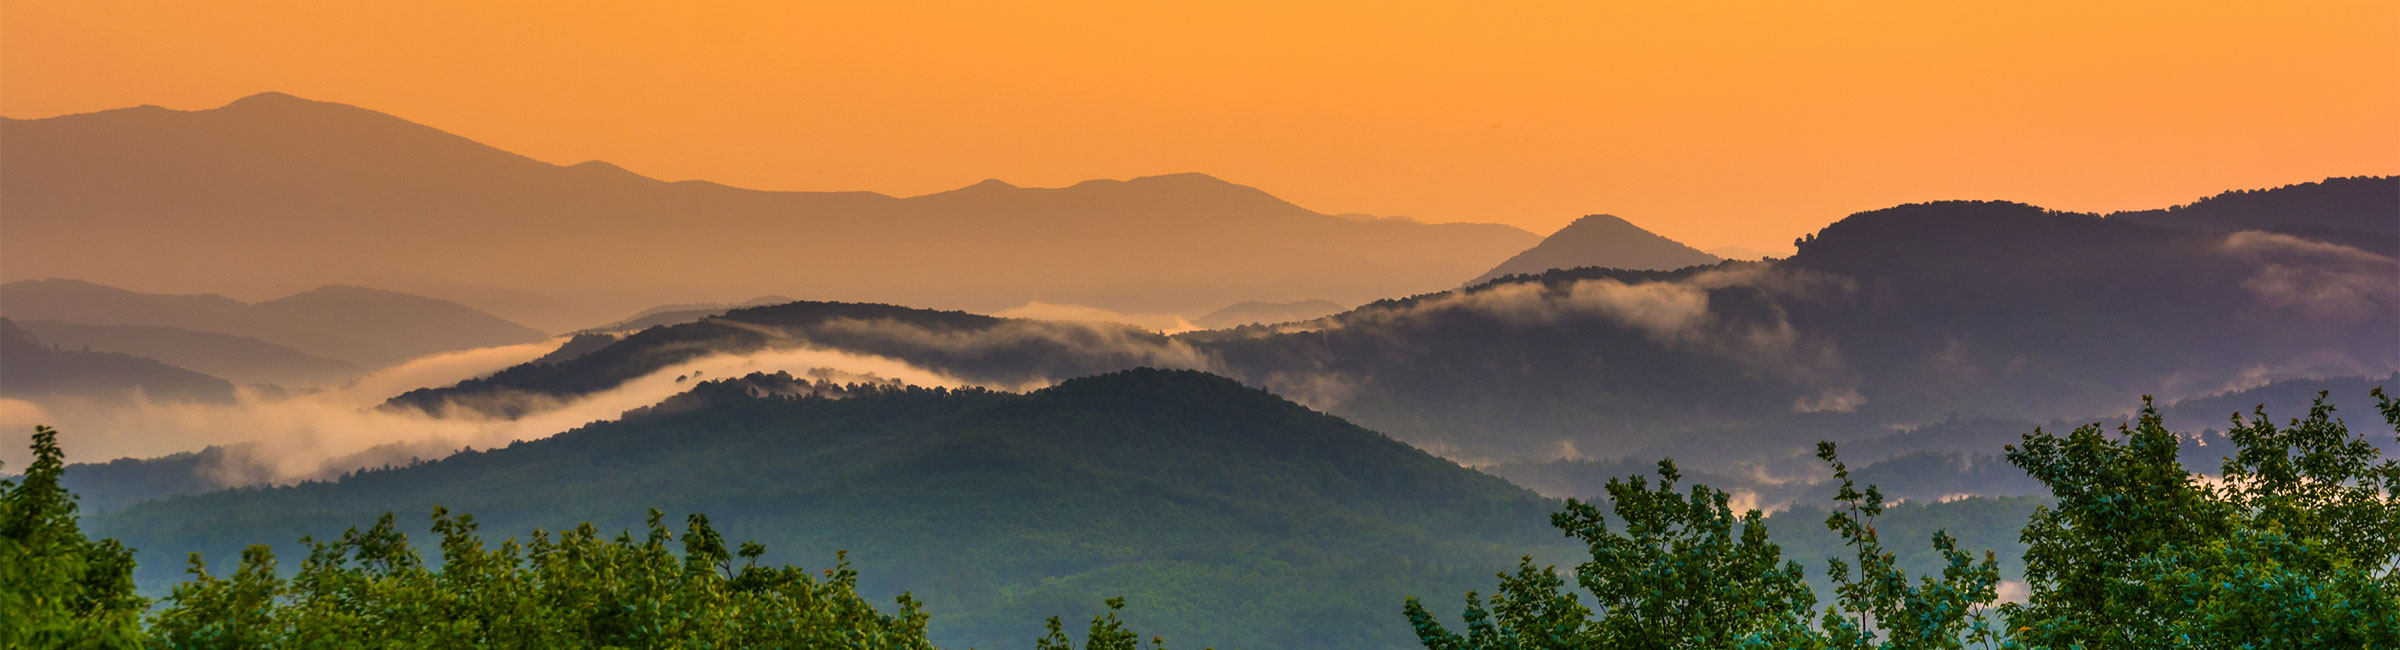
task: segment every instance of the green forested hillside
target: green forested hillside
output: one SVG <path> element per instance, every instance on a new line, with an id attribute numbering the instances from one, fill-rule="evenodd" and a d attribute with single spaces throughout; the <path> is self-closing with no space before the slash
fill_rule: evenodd
<path id="1" fill-rule="evenodd" d="M 952 374 L 966 380 L 1005 386 L 1159 364 L 1157 352 L 1168 346 L 1166 337 L 1130 326 L 1054 323 L 880 304 L 806 301 L 739 309 L 691 322 L 653 327 L 573 357 L 527 363 L 450 386 L 421 388 L 392 398 L 387 407 L 435 410 L 447 404 L 502 415 L 520 415 L 524 396 L 573 397 L 603 390 L 672 365 L 716 354 L 748 354 L 776 348 L 819 347 L 889 357 Z"/>
<path id="2" fill-rule="evenodd" d="M 776 551 L 769 560 L 817 567 L 845 548 L 875 601 L 909 590 L 932 612 L 933 639 L 947 647 L 1019 647 L 1038 635 L 1044 617 L 1085 618 L 1106 597 L 1125 596 L 1127 620 L 1182 647 L 1384 648 L 1405 644 L 1411 633 L 1395 609 L 1406 594 L 1448 594 L 1472 587 L 1528 549 L 1555 549 L 1560 541 L 1545 523 L 1556 502 L 1261 391 L 1202 373 L 1141 369 L 1081 379 L 1024 395 L 969 390 L 869 389 L 847 399 L 756 397 L 739 381 L 699 387 L 708 408 L 641 414 L 502 449 L 471 452 L 411 467 L 360 473 L 333 483 L 232 491 L 154 502 L 94 517 L 90 529 L 140 550 L 140 584 L 152 590 L 177 581 L 178 558 L 190 550 L 227 562 L 247 543 L 276 543 L 281 556 L 296 557 L 303 534 L 325 539 L 391 510 L 422 532 L 435 505 L 475 514 L 486 531 L 558 530 L 588 520 L 605 530 L 640 529 L 646 508 L 709 515 L 727 539 L 756 539 Z"/>

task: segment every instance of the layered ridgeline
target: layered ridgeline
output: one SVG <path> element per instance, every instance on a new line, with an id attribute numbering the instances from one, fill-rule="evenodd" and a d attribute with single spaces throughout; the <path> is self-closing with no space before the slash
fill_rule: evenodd
<path id="1" fill-rule="evenodd" d="M 1127 325 L 1018 319 L 866 303 L 796 302 L 779 305 L 744 308 L 686 323 L 653 327 L 618 339 L 604 335 L 580 335 L 559 353 L 450 386 L 419 389 L 394 397 L 387 406 L 440 413 L 447 409 L 464 409 L 488 415 L 516 416 L 625 384 L 634 379 L 706 358 L 805 348 L 831 349 L 892 359 L 941 372 L 951 378 L 991 387 L 1039 386 L 1056 380 L 1140 366 L 1200 367 L 1198 355 L 1165 336 Z"/>
<path id="2" fill-rule="evenodd" d="M 689 322 L 712 316 L 721 315 L 733 309 L 793 302 L 792 298 L 776 295 L 769 295 L 737 303 L 678 303 L 656 306 L 638 311 L 624 318 L 606 324 L 583 329 L 580 333 L 610 333 L 638 331 L 652 327 Z"/>
<path id="3" fill-rule="evenodd" d="M 333 369 L 325 361 L 374 368 L 429 354 L 471 348 L 537 342 L 546 338 L 541 332 L 450 301 L 361 287 L 327 286 L 253 304 L 213 294 L 184 295 L 137 292 L 78 280 L 46 279 L 0 283 L 0 316 L 26 321 L 53 321 L 91 326 L 123 326 L 105 331 L 82 329 L 75 334 L 97 344 L 151 351 L 163 357 L 205 358 L 234 367 L 278 375 L 319 376 Z M 265 342 L 264 346 L 204 335 L 209 333 Z M 9 212 L 12 224 L 19 215 Z"/>
<path id="4" fill-rule="evenodd" d="M 2116 213 L 2109 218 L 2160 226 L 2193 230 L 2227 232 L 2250 230 L 2281 233 L 2346 245 L 2389 256 L 2400 255 L 2400 218 L 2395 218 L 2395 192 L 2390 178 L 2346 177 L 2270 190 L 2232 191 L 2184 205 L 2157 210 Z"/>
<path id="5" fill-rule="evenodd" d="M 1256 324 L 1275 324 L 1310 320 L 1336 314 L 1348 310 L 1339 304 L 1321 298 L 1288 302 L 1244 301 L 1215 310 L 1193 320 L 1191 324 L 1208 329 L 1224 329 Z"/>
<path id="6" fill-rule="evenodd" d="M 952 191 L 906 198 L 863 192 L 772 192 L 647 178 L 600 161 L 560 167 L 370 110 L 267 93 L 199 112 L 140 107 L 43 119 L 0 121 L 1 150 L 0 247 L 13 278 L 61 276 L 137 286 L 173 286 L 256 293 L 281 290 L 290 277 L 310 277 L 429 293 L 441 286 L 500 286 L 574 301 L 578 295 L 609 298 L 574 322 L 590 323 L 642 304 L 687 300 L 694 295 L 792 295 L 999 310 L 1033 301 L 1090 304 L 1128 312 L 1195 313 L 1241 300 L 1327 298 L 1348 304 L 1446 287 L 1537 241 L 1533 234 L 1509 226 L 1353 219 L 1313 212 L 1260 191 L 1198 174 L 1090 181 L 1063 188 L 1021 188 L 993 180 Z"/>
<path id="7" fill-rule="evenodd" d="M 1472 286 L 1508 276 L 1541 274 L 1551 270 L 1590 267 L 1660 271 L 1712 264 L 1721 261 L 1719 257 L 1655 234 L 1614 215 L 1597 214 L 1582 217 L 1544 239 L 1534 247 L 1516 255 L 1467 283 Z"/>
<path id="8" fill-rule="evenodd" d="M 2058 433 L 2096 422 L 2110 428 L 2135 421 L 2136 413 L 2122 412 L 2046 421 L 1990 416 L 1951 418 L 1845 442 L 1839 446 L 1845 458 L 1870 459 L 1853 470 L 1861 482 L 1877 485 L 1889 499 L 1947 503 L 1967 496 L 2018 497 L 2046 494 L 2048 489 L 2005 461 L 2002 451 L 2038 429 Z M 2233 414 L 2307 412 L 2318 393 L 2355 399 L 2376 388 L 2400 385 L 2400 373 L 2373 377 L 2283 380 L 2248 389 L 2158 404 L 2158 412 L 2168 427 L 2187 433 L 2178 452 L 2185 466 L 2214 469 L 2233 443 L 2223 434 Z M 1763 508 L 1817 503 L 1829 490 L 1816 458 L 1789 458 L 1739 467 L 1686 470 L 1697 481 L 1755 500 Z M 1589 499 L 1603 495 L 1608 480 L 1650 471 L 1656 458 L 1577 458 L 1491 464 L 1479 469 L 1551 497 Z M 1818 432 L 1841 433 L 1833 427 L 1794 427 L 1788 435 L 1799 436 Z M 2400 440 L 2369 439 L 2390 454 L 2400 454 Z"/>
<path id="9" fill-rule="evenodd" d="M 522 404 L 521 393 L 563 398 L 600 390 L 698 355 L 797 346 L 829 347 L 891 357 L 976 382 L 1019 386 L 1142 364 L 1206 369 L 1265 388 L 1442 454 L 1471 462 L 1675 456 L 1701 468 L 1804 453 L 1815 439 L 1852 440 L 1941 421 L 1995 417 L 2038 422 L 2115 413 L 2147 393 L 2169 400 L 2209 395 L 2288 377 L 2384 376 L 2400 368 L 2400 266 L 2391 256 L 2303 233 L 2270 231 L 2294 205 L 2374 237 L 2399 238 L 2400 178 L 2339 179 L 2202 202 L 2223 213 L 2243 205 L 2272 206 L 2275 212 L 2215 217 L 2212 227 L 2154 225 L 2141 218 L 2065 213 L 2001 201 L 1916 204 L 1852 215 L 1802 240 L 1796 256 L 1769 262 L 1726 262 L 1671 271 L 1575 268 L 1373 304 L 1309 323 L 1161 336 L 1126 327 L 1042 323 L 885 306 L 806 303 L 744 310 L 626 337 L 582 358 L 411 394 L 398 403 L 411 406 Z M 2370 191 L 2393 200 L 2378 204 L 2353 198 Z"/>
<path id="10" fill-rule="evenodd" d="M 225 380 L 150 359 L 126 354 L 96 351 L 81 347 L 62 347 L 40 339 L 7 318 L 0 318 L 0 397 L 22 399 L 67 396 L 123 400 L 138 396 L 160 402 L 230 402 L 233 398 L 233 385 Z"/>
<path id="11" fill-rule="evenodd" d="M 1557 548 L 1546 518 L 1556 503 L 1358 427 L 1226 379 L 1188 371 L 1135 370 L 1079 379 L 1029 394 L 886 388 L 849 389 L 847 398 L 760 397 L 759 378 L 706 383 L 664 407 L 507 448 L 463 453 L 434 462 L 290 487 L 241 489 L 149 503 L 93 517 L 86 528 L 140 550 L 140 585 L 171 585 L 186 551 L 228 561 L 247 543 L 276 543 L 280 556 L 296 563 L 300 535 L 330 538 L 389 509 L 421 525 L 436 504 L 475 515 L 485 531 L 556 530 L 588 519 L 608 530 L 639 526 L 646 508 L 708 514 L 728 540 L 757 539 L 777 552 L 769 561 L 819 565 L 846 548 L 876 602 L 907 589 L 925 601 L 936 641 L 947 647 L 1023 647 L 1046 616 L 1089 611 L 1106 596 L 1125 596 L 1135 626 L 1182 647 L 1388 648 L 1407 644 L 1411 630 L 1395 612 L 1404 595 L 1456 594 L 1479 584 L 1527 549 Z"/>
<path id="12" fill-rule="evenodd" d="M 52 320 L 20 321 L 18 325 L 42 340 L 55 345 L 129 354 L 153 359 L 239 383 L 295 387 L 336 385 L 363 372 L 358 365 L 306 353 L 251 337 L 153 325 L 95 325 Z"/>
<path id="13" fill-rule="evenodd" d="M 2183 229 L 1997 201 L 1909 205 L 1852 215 L 1804 239 L 1794 257 L 1768 263 L 1732 262 L 1671 272 L 1573 270 L 1363 307 L 1318 326 L 1260 337 L 1184 336 L 1230 376 L 1279 391 L 1421 446 L 1474 461 L 1574 456 L 1690 459 L 1699 463 L 1823 439 L 1848 440 L 1944 419 L 1990 416 L 2044 421 L 2114 413 L 2146 394 L 2172 399 L 2208 395 L 2281 377 L 2382 376 L 2400 367 L 2400 267 L 2392 257 L 2333 242 L 2270 232 Z M 2379 178 L 2267 190 L 2278 205 L 2311 204 L 2400 238 L 2400 179 Z M 2375 206 L 2348 200 L 2348 187 L 2367 187 L 2389 199 Z"/>

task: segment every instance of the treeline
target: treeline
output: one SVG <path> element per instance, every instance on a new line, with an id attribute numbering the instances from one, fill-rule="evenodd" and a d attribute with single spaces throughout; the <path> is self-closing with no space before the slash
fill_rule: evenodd
<path id="1" fill-rule="evenodd" d="M 2372 440 L 2352 435 L 2320 393 L 2308 415 L 2279 428 L 2262 409 L 2232 419 L 2229 453 L 2216 476 L 2197 475 L 2177 458 L 2182 436 L 2167 429 L 2147 399 L 2138 419 L 2111 436 L 2095 424 L 2062 436 L 2037 430 L 2006 450 L 2006 460 L 2049 488 L 2055 504 L 2037 508 L 2019 536 L 2026 545 L 2023 600 L 2000 601 L 2001 573 L 1994 553 L 1967 553 L 1947 531 L 1933 534 L 1929 546 L 1945 560 L 1935 575 L 1909 576 L 1877 531 L 1887 505 L 1878 488 L 1858 486 L 1830 443 L 1820 443 L 1819 457 L 1829 464 L 1840 488 L 1824 523 L 1849 552 L 1828 562 L 1833 601 L 1820 607 L 1800 563 L 1783 560 L 1756 509 L 1735 516 L 1726 492 L 1703 486 L 1679 487 L 1680 472 L 1671 461 L 1660 463 L 1656 486 L 1639 476 L 1609 482 L 1609 509 L 1570 499 L 1553 525 L 1590 546 L 1590 559 L 1567 574 L 1523 560 L 1488 599 L 1467 594 L 1461 633 L 1448 628 L 1412 597 L 1405 613 L 1428 650 L 1643 648 L 2388 648 L 2400 645 L 2400 462 L 2384 458 Z M 2400 435 L 2400 403 L 2372 390 L 2384 422 Z"/>
<path id="2" fill-rule="evenodd" d="M 188 561 L 189 578 L 154 608 L 134 591 L 132 552 L 113 540 L 88 540 L 77 525 L 75 498 L 58 484 L 64 466 L 54 430 L 38 426 L 33 439 L 34 460 L 22 478 L 0 484 L 0 648 L 708 648 L 825 647 L 899 649 L 935 647 L 925 637 L 926 612 L 906 593 L 886 613 L 857 594 L 857 575 L 844 560 L 816 575 L 795 566 L 759 566 L 765 547 L 749 541 L 730 547 L 702 515 L 691 515 L 681 536 L 670 533 L 660 512 L 651 511 L 645 533 L 604 536 L 589 524 L 552 536 L 536 530 L 529 542 L 484 543 L 472 516 L 433 512 L 440 553 L 440 569 L 430 568 L 388 514 L 366 530 L 352 528 L 334 541 L 303 540 L 312 550 L 288 578 L 267 546 L 252 546 L 231 571 L 213 572 L 196 552 Z M 1136 649 L 1140 638 L 1115 617 L 1121 600 L 1084 630 L 1085 649 Z M 1039 647 L 1067 650 L 1073 646 L 1055 617 Z"/>
<path id="3" fill-rule="evenodd" d="M 2006 450 L 2006 459 L 2052 492 L 2019 532 L 2025 548 L 2021 598 L 2006 598 L 1996 555 L 1964 549 L 1944 531 L 1926 541 L 1942 563 L 1932 574 L 1911 576 L 1878 530 L 1888 504 L 1876 486 L 1860 484 L 1829 443 L 1818 449 L 1839 487 L 1823 523 L 1846 551 L 1827 565 L 1832 597 L 1822 604 L 1801 563 L 1785 560 L 1757 510 L 1736 514 L 1725 491 L 1684 482 L 1672 461 L 1660 462 L 1655 481 L 1639 476 L 1609 482 L 1607 503 L 1569 500 L 1551 523 L 1589 548 L 1589 559 L 1565 573 L 1524 559 L 1487 598 L 1470 592 L 1460 619 L 1444 620 L 1412 597 L 1401 614 L 1429 650 L 1613 648 L 2400 648 L 2400 464 L 2347 428 L 2321 394 L 2307 415 L 2278 426 L 2262 409 L 2232 419 L 2227 453 L 2215 476 L 2198 475 L 2177 457 L 2181 441 L 2149 406 L 2113 434 L 2094 424 L 2063 435 L 2037 430 Z M 89 540 L 77 526 L 75 497 L 58 484 L 63 465 L 54 430 L 36 428 L 33 461 L 22 478 L 0 485 L 0 648 L 565 647 L 831 647 L 928 648 L 925 607 L 905 593 L 884 609 L 867 601 L 846 561 L 816 572 L 761 564 L 763 545 L 728 542 L 699 514 L 674 533 L 655 510 L 642 531 L 607 536 L 590 526 L 487 545 L 471 516 L 434 511 L 440 568 L 421 557 L 390 516 L 329 541 L 311 541 L 297 571 L 285 573 L 267 547 L 252 547 L 229 572 L 191 558 L 188 579 L 154 605 L 135 593 L 131 552 L 113 540 Z M 1162 644 L 1126 628 L 1114 600 L 1080 632 L 1084 649 L 1128 649 Z M 1077 643 L 1055 617 L 1036 648 L 1071 650 Z M 2400 403 L 2373 390 L 2383 421 L 2400 435 Z"/>

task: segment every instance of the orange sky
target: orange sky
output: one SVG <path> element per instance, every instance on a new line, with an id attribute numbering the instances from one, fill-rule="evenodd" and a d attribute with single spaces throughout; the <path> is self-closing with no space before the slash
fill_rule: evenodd
<path id="1" fill-rule="evenodd" d="M 1610 212 L 1695 246 L 1773 247 L 1851 211 L 1934 198 L 2008 198 L 2079 211 L 2163 206 L 2230 188 L 2271 186 L 2335 175 L 2400 173 L 2400 2 L 1900 2 L 1528 3 L 1504 10 L 1379 2 L 1294 8 L 1290 2 L 928 3 L 468 2 L 145 2 L 0 0 L 0 115 L 29 118 L 141 104 L 204 109 L 265 89 L 373 108 L 555 163 L 604 158 L 646 175 L 776 189 L 867 189 L 908 196 L 996 177 L 1026 186 L 1197 170 L 1261 188 L 1316 210 L 1512 223 L 1545 234 L 1584 212 Z"/>

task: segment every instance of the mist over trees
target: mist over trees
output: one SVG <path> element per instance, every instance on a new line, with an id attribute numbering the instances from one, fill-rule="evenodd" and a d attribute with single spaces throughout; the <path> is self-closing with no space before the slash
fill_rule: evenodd
<path id="1" fill-rule="evenodd" d="M 604 531 L 644 529 L 643 509 L 706 514 L 725 537 L 766 542 L 762 563 L 816 564 L 844 549 L 860 574 L 858 591 L 874 602 L 912 593 L 929 613 L 928 637 L 945 646 L 1014 647 L 1042 634 L 1044 617 L 1089 618 L 1106 598 L 1126 597 L 1125 623 L 1185 646 L 1383 648 L 1409 641 L 1392 608 L 1409 593 L 1469 589 L 1490 566 L 1530 549 L 1561 548 L 1540 525 L 1553 501 L 1254 388 L 1195 372 L 1144 369 L 1077 379 L 1031 393 L 856 385 L 831 395 L 787 390 L 798 381 L 770 376 L 710 379 L 658 407 L 542 439 L 316 483 L 219 491 L 119 507 L 90 517 L 87 527 L 141 550 L 141 585 L 173 584 L 185 552 L 197 551 L 224 567 L 252 544 L 271 544 L 279 558 L 305 557 L 302 535 L 324 540 L 390 512 L 415 536 L 435 506 L 474 514 L 484 531 L 570 530 L 587 521 Z"/>
<path id="2" fill-rule="evenodd" d="M 1769 439 L 1797 430 L 1830 440 L 1948 420 L 2003 418 L 2040 422 L 2106 413 L 2146 393 L 2175 400 L 2217 394 L 2287 377 L 2381 377 L 2400 366 L 2400 260 L 2337 241 L 2272 231 L 2277 218 L 2248 210 L 2297 205 L 2358 229 L 2390 216 L 2354 196 L 2400 190 L 2400 179 L 2376 177 L 2281 188 L 2203 202 L 2239 231 L 2156 225 L 2142 218 L 2059 212 L 2005 201 L 1911 204 L 1852 215 L 1809 237 L 1793 258 L 1651 271 L 1581 268 L 1502 278 L 1475 287 L 1376 302 L 1310 322 L 1162 336 L 1133 328 L 1004 320 L 880 305 L 808 302 L 738 310 L 700 321 L 647 330 L 576 359 L 414 393 L 397 402 L 422 409 L 450 402 L 470 407 L 513 394 L 569 396 L 601 389 L 692 355 L 812 345 L 886 356 L 989 385 L 1016 386 L 1143 365 L 1202 369 L 1276 392 L 1449 457 L 1479 464 L 1573 458 L 1685 457 L 1696 467 L 1807 456 L 1806 445 Z"/>
<path id="3" fill-rule="evenodd" d="M 1828 581 L 1812 589 L 1805 567 L 1785 557 L 1758 510 L 1736 514 L 1726 491 L 1684 484 L 1673 461 L 1660 462 L 1655 485 L 1640 475 L 1609 483 L 1606 503 L 1568 500 L 1550 523 L 1588 548 L 1588 559 L 1567 575 L 1523 558 L 1488 599 L 1469 592 L 1458 631 L 1415 597 L 1388 618 L 1432 650 L 1562 648 L 2387 647 L 2400 638 L 2400 460 L 2383 457 L 2371 436 L 2351 432 L 2321 393 L 2306 414 L 2279 425 L 2262 409 L 2230 419 L 2231 452 L 2214 474 L 2197 473 L 2177 459 L 2178 437 L 2150 405 L 2113 435 L 2093 424 L 2062 435 L 2037 429 L 2007 449 L 2008 460 L 2052 490 L 2024 526 L 2026 595 L 2003 603 L 1997 554 L 1966 549 L 1945 530 L 1927 538 L 1937 569 L 1907 569 L 1879 526 L 1888 509 L 1878 487 L 1859 484 L 1828 442 L 1818 448 L 1837 485 L 1822 527 L 1840 539 L 1841 554 L 1825 562 Z M 22 476 L 0 484 L 0 621 L 0 643 L 13 646 L 229 648 L 418 645 L 583 647 L 861 644 L 871 647 L 931 647 L 926 630 L 940 612 L 913 593 L 898 595 L 887 609 L 870 603 L 842 552 L 821 572 L 760 564 L 768 549 L 757 543 L 731 544 L 705 515 L 691 514 L 679 535 L 652 509 L 639 530 L 606 537 L 593 524 L 489 544 L 474 517 L 432 509 L 439 568 L 419 553 L 388 513 L 331 541 L 301 540 L 308 557 L 294 572 L 279 568 L 270 546 L 250 546 L 231 571 L 211 571 L 198 553 L 187 562 L 188 577 L 152 607 L 135 590 L 133 553 L 114 539 L 92 540 L 77 524 L 75 498 L 58 482 L 64 465 L 54 432 L 44 427 L 33 435 L 34 461 Z M 1134 648 L 1142 639 L 1122 617 L 1128 601 L 1111 598 L 1086 629 L 1083 648 Z M 1031 638 L 1043 650 L 1075 647 L 1065 625 L 1052 615 Z M 2373 391 L 2382 424 L 2400 437 L 2400 402 Z M 1139 380 L 1190 381 L 1173 375 L 1134 375 Z"/>

